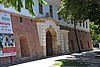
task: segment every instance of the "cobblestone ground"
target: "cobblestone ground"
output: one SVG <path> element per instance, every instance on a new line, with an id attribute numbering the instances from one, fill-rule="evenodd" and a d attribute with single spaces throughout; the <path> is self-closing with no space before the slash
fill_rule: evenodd
<path id="1" fill-rule="evenodd" d="M 76 54 L 76 56 L 74 53 L 74 55 L 76 58 L 76 60 L 87 62 L 89 65 L 86 67 L 100 67 L 100 57 L 97 58 L 96 56 L 97 56 L 99 52 L 95 51 L 96 52 L 88 52 L 84 53 L 81 55 Z"/>
<path id="2" fill-rule="evenodd" d="M 59 66 L 51 66 L 58 61 L 63 60 L 75 60 L 87 62 L 89 65 L 87 67 L 100 67 L 100 56 L 98 57 L 95 56 L 100 55 L 100 49 L 98 49 L 96 50 L 83 52 L 81 53 L 75 53 L 68 55 L 64 55 L 52 57 L 38 60 L 35 61 L 31 60 L 33 61 L 28 61 L 28 63 L 25 63 L 12 66 L 8 66 L 7 64 L 0 65 L 0 67 L 61 67 Z M 78 66 L 60 66 L 63 67 L 80 67 Z M 80 66 L 82 67 L 86 67 L 87 66 Z M 21 62 L 21 61 L 20 60 L 20 62 Z"/>
<path id="3" fill-rule="evenodd" d="M 100 56 L 99 57 L 96 57 L 96 56 L 100 55 L 100 49 L 98 50 L 97 51 L 95 50 L 95 51 L 87 51 L 87 52 L 82 52 L 82 53 L 74 53 L 74 54 L 71 54 L 71 56 L 73 56 L 73 57 L 66 57 L 66 59 L 65 60 L 78 60 L 78 61 L 84 61 L 84 62 L 87 62 L 88 66 L 85 67 L 100 67 Z M 61 67 L 75 67 L 75 66 L 61 66 Z M 55 66 L 51 66 L 51 67 L 55 67 Z M 59 65 L 58 67 L 60 67 Z M 56 66 L 57 67 L 57 66 Z M 77 66 L 76 67 L 77 67 Z M 84 66 L 83 66 L 84 67 Z"/>

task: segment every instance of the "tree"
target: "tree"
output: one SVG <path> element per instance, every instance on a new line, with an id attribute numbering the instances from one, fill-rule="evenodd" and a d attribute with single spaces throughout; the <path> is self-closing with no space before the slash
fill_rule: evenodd
<path id="1" fill-rule="evenodd" d="M 93 40 L 98 40 L 96 41 L 100 42 L 100 34 L 98 29 L 100 29 L 100 25 L 99 24 L 97 25 L 93 22 L 91 22 L 90 25 L 90 30 L 91 36 Z"/>
<path id="2" fill-rule="evenodd" d="M 71 15 L 76 19 L 79 20 L 83 20 L 88 19 L 92 22 L 94 22 L 98 24 L 100 21 L 100 0 L 62 0 L 60 7 L 58 11 L 59 14 L 62 18 L 67 19 L 68 16 Z"/>
<path id="3" fill-rule="evenodd" d="M 59 16 L 65 20 L 65 21 L 68 20 L 69 15 L 70 16 L 74 17 L 74 26 L 76 38 L 79 51 L 80 52 L 81 51 L 80 48 L 77 35 L 76 30 L 76 23 L 79 22 L 83 22 L 87 19 L 88 19 L 92 22 L 95 22 L 95 24 L 99 24 L 100 20 L 100 1 L 99 3 L 100 0 L 62 0 L 61 3 L 60 7 L 58 11 Z"/>
<path id="4" fill-rule="evenodd" d="M 16 9 L 16 10 L 20 12 L 21 11 L 21 7 L 22 9 L 24 5 L 22 2 L 22 0 L 0 0 L 0 3 L 4 5 L 4 6 L 8 8 L 8 7 L 12 7 Z M 25 7 L 29 12 L 31 15 L 35 16 L 33 9 L 34 4 L 33 0 L 25 0 Z M 47 3 L 43 0 L 38 0 L 38 3 L 39 1 L 42 5 L 45 4 Z"/>

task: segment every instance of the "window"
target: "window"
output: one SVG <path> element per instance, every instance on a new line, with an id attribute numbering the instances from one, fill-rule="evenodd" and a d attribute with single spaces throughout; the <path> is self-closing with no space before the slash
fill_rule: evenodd
<path id="1" fill-rule="evenodd" d="M 73 24 L 72 20 L 71 23 L 72 24 Z"/>
<path id="2" fill-rule="evenodd" d="M 83 23 L 83 27 L 85 27 L 84 21 Z"/>
<path id="3" fill-rule="evenodd" d="M 88 25 L 86 21 L 86 28 L 88 28 Z"/>
<path id="4" fill-rule="evenodd" d="M 39 3 L 39 13 L 42 14 L 43 14 L 43 7 L 41 3 Z"/>
<path id="5" fill-rule="evenodd" d="M 81 23 L 80 21 L 80 25 L 81 27 Z"/>
<path id="6" fill-rule="evenodd" d="M 22 23 L 22 17 L 20 17 L 20 23 Z"/>
<path id="7" fill-rule="evenodd" d="M 49 5 L 50 12 L 50 16 L 53 17 L 53 9 L 52 5 Z"/>

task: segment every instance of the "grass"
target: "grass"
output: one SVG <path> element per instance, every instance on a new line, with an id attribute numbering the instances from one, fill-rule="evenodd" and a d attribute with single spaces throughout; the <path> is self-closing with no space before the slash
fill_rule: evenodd
<path id="1" fill-rule="evenodd" d="M 54 64 L 56 66 L 87 66 L 87 63 L 85 62 L 74 60 L 63 60 L 65 61 L 60 61 Z"/>
<path id="2" fill-rule="evenodd" d="M 63 61 L 62 63 L 61 61 L 56 63 L 53 65 L 59 66 L 63 65 Z"/>

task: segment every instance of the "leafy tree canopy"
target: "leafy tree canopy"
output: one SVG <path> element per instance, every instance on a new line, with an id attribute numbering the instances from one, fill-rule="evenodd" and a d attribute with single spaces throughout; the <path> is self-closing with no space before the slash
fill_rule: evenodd
<path id="1" fill-rule="evenodd" d="M 87 19 L 91 19 L 89 20 L 93 22 L 90 24 L 91 29 L 90 29 L 92 36 L 93 40 L 98 40 L 100 43 L 100 35 L 98 35 L 100 31 L 100 24 L 99 26 L 100 22 L 99 24 L 100 20 L 100 0 L 62 0 L 60 7 L 58 11 L 59 16 L 65 19 L 74 17 L 76 19 L 82 20 Z M 35 16 L 33 9 L 34 4 L 33 0 L 25 0 L 25 6 L 22 1 L 24 0 L 0 0 L 1 5 L 2 4 L 6 7 L 12 7 L 16 9 L 16 10 L 20 12 L 21 11 L 21 7 L 22 9 L 24 5 L 25 7 L 29 12 L 31 14 L 34 16 Z M 45 4 L 47 3 L 43 0 L 38 0 L 38 2 L 40 2 L 41 4 Z"/>
<path id="2" fill-rule="evenodd" d="M 99 34 L 100 30 L 99 32 L 100 25 L 97 25 L 93 22 L 90 23 L 90 28 L 91 36 L 93 40 L 98 40 L 96 41 L 100 42 L 100 32 Z"/>
<path id="3" fill-rule="evenodd" d="M 90 21 L 97 23 L 99 23 L 100 21 L 100 0 L 62 0 L 59 10 L 58 9 L 59 16 L 65 19 L 67 19 L 68 16 L 71 15 L 76 19 L 82 20 L 89 19 L 90 19 Z"/>
<path id="4" fill-rule="evenodd" d="M 58 11 L 59 16 L 65 19 L 68 19 L 69 16 L 75 17 L 73 18 L 77 20 L 82 20 L 89 19 L 91 21 L 90 26 L 90 30 L 91 36 L 93 40 L 96 40 L 100 42 L 100 0 L 62 0 L 60 7 Z"/>
<path id="5" fill-rule="evenodd" d="M 0 3 L 4 5 L 6 7 L 12 7 L 16 9 L 16 10 L 20 12 L 21 11 L 21 7 L 22 9 L 25 4 L 25 8 L 29 11 L 29 13 L 34 16 L 35 16 L 33 9 L 34 4 L 33 0 L 25 0 L 25 3 L 24 5 L 22 1 L 24 0 L 0 0 Z M 43 0 L 38 0 L 38 2 L 40 2 L 41 4 L 45 4 L 47 3 Z"/>

